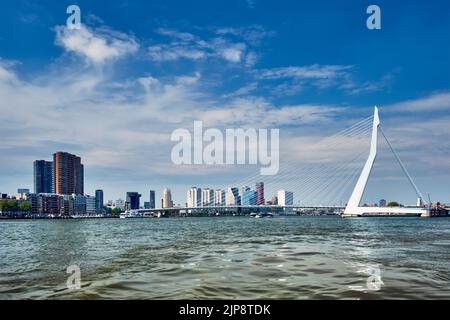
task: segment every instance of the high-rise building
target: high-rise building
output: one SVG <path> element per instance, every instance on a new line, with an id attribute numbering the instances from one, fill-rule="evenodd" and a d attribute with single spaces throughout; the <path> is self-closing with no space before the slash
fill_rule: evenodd
<path id="1" fill-rule="evenodd" d="M 226 195 L 226 204 L 227 206 L 240 205 L 241 203 L 239 193 L 239 189 L 235 187 L 228 187 Z"/>
<path id="2" fill-rule="evenodd" d="M 128 210 L 136 210 L 140 208 L 140 202 L 141 194 L 140 194 L 137 192 L 127 192 L 126 197 L 126 201 L 128 205 Z M 117 206 L 117 201 L 116 204 Z"/>
<path id="3" fill-rule="evenodd" d="M 186 194 L 186 208 L 191 207 L 191 198 L 190 194 L 191 190 L 189 189 Z"/>
<path id="4" fill-rule="evenodd" d="M 171 190 L 166 188 L 163 192 L 163 199 L 162 205 L 163 203 L 163 208 L 172 208 L 173 206 L 171 191 Z"/>
<path id="5" fill-rule="evenodd" d="M 214 191 L 214 206 L 225 206 L 226 202 L 226 198 L 225 194 L 226 194 L 224 190 L 221 190 L 219 189 Z"/>
<path id="6" fill-rule="evenodd" d="M 242 201 L 242 205 L 250 206 L 255 205 L 257 205 L 257 192 L 252 190 L 246 190 L 243 192 Z"/>
<path id="7" fill-rule="evenodd" d="M 251 189 L 250 187 L 246 186 L 241 188 L 241 192 L 240 194 L 242 200 L 245 191 L 250 191 Z"/>
<path id="8" fill-rule="evenodd" d="M 149 201 L 149 209 L 155 209 L 156 207 L 156 200 L 155 191 L 151 190 L 150 189 L 149 196 L 150 196 Z"/>
<path id="9" fill-rule="evenodd" d="M 93 215 L 97 213 L 97 209 L 96 207 L 97 205 L 96 201 L 96 197 L 88 196 L 86 196 L 86 213 L 89 215 Z"/>
<path id="10" fill-rule="evenodd" d="M 213 190 L 209 188 L 206 188 L 202 190 L 202 206 L 204 207 L 208 207 L 213 206 L 214 198 L 214 192 Z"/>
<path id="11" fill-rule="evenodd" d="M 379 207 L 386 207 L 387 203 L 388 202 L 384 199 L 381 199 L 379 202 Z"/>
<path id="12" fill-rule="evenodd" d="M 53 155 L 53 176 L 54 192 L 58 194 L 69 194 L 84 195 L 84 167 L 81 162 L 81 158 L 75 155 L 65 152 L 58 152 Z"/>
<path id="13" fill-rule="evenodd" d="M 187 205 L 189 208 L 193 208 L 200 207 L 201 205 L 202 189 L 200 188 L 195 187 L 191 187 L 187 194 Z"/>
<path id="14" fill-rule="evenodd" d="M 49 194 L 53 192 L 53 162 L 42 160 L 34 161 L 33 167 L 34 169 L 34 194 L 38 194 L 42 193 Z"/>
<path id="15" fill-rule="evenodd" d="M 103 213 L 104 199 L 104 197 L 103 190 L 96 190 L 95 193 L 95 201 L 96 199 L 95 205 L 95 209 L 97 213 Z"/>
<path id="16" fill-rule="evenodd" d="M 278 201 L 278 205 L 283 206 L 292 206 L 294 201 L 294 197 L 293 192 L 286 191 L 284 190 L 279 190 L 278 193 L 277 199 Z"/>
<path id="17" fill-rule="evenodd" d="M 263 182 L 259 182 L 257 183 L 256 183 L 257 201 L 257 205 L 263 205 L 265 204 L 264 191 L 264 184 Z"/>

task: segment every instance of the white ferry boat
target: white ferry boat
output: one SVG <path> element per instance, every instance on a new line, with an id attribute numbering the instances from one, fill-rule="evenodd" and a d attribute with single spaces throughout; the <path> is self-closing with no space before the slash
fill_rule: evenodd
<path id="1" fill-rule="evenodd" d="M 143 218 L 147 218 L 147 216 L 143 213 L 136 211 L 126 211 L 128 212 L 121 213 L 120 216 L 121 219 L 128 219 Z"/>
<path id="2" fill-rule="evenodd" d="M 272 218 L 275 216 L 271 213 L 252 213 L 251 212 L 250 217 L 255 218 Z"/>

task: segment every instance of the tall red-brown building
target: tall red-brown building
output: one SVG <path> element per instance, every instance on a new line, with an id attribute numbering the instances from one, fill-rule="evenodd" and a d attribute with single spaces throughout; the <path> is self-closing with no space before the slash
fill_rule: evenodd
<path id="1" fill-rule="evenodd" d="M 263 205 L 265 204 L 264 189 L 264 184 L 263 182 L 259 182 L 257 183 L 256 183 L 257 201 L 257 205 Z"/>
<path id="2" fill-rule="evenodd" d="M 53 174 L 54 192 L 58 194 L 67 195 L 75 194 L 80 195 L 84 195 L 84 167 L 81 162 L 81 158 L 75 155 L 65 152 L 58 152 L 53 155 L 53 163 L 54 167 Z"/>

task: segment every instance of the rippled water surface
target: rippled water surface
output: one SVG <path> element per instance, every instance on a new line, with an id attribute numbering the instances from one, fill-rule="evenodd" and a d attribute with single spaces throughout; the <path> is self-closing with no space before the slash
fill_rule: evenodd
<path id="1" fill-rule="evenodd" d="M 218 299 L 407 299 L 450 298 L 450 219 L 391 218 L 343 219 L 336 217 L 292 217 L 268 219 L 255 219 L 244 217 L 124 220 L 84 220 L 0 221 L 0 299 Z M 66 288 L 66 268 L 71 265 L 78 265 L 81 269 L 82 289 L 73 291 Z M 379 267 L 381 274 L 380 290 L 367 290 L 368 270 Z"/>

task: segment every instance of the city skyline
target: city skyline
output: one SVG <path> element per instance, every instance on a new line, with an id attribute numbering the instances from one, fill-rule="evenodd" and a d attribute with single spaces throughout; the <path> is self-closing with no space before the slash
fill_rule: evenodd
<path id="1" fill-rule="evenodd" d="M 81 200 L 86 207 L 86 212 L 102 213 L 105 206 L 103 189 L 96 189 L 94 197 L 84 192 L 84 168 L 81 157 L 62 151 L 58 151 L 53 154 L 53 161 L 37 160 L 33 161 L 33 175 L 34 187 L 33 192 L 25 188 L 16 189 L 18 194 L 11 196 L 18 200 L 30 200 L 33 209 L 36 210 L 36 196 L 49 197 L 53 202 L 53 196 L 60 196 L 64 199 L 61 211 L 64 212 L 64 201 L 73 200 L 75 207 Z M 265 201 L 264 182 L 255 182 L 255 191 L 247 186 L 241 188 L 230 186 L 225 190 L 206 187 L 202 188 L 192 187 L 188 190 L 185 204 L 180 203 L 176 204 L 172 199 L 172 191 L 168 188 L 163 189 L 160 207 L 156 205 L 156 194 L 155 190 L 150 190 L 148 201 L 144 198 L 143 206 L 140 200 L 143 195 L 138 192 L 126 191 L 124 206 L 121 197 L 115 200 L 108 200 L 105 207 L 114 207 L 123 210 L 152 209 L 159 208 L 186 207 L 209 207 L 235 205 L 257 205 L 278 204 L 278 201 Z M 293 205 L 294 193 L 279 189 L 272 199 L 282 199 L 283 206 Z M 0 193 L 0 198 L 7 194 Z"/>
<path id="2" fill-rule="evenodd" d="M 188 189 L 185 201 L 176 202 L 170 188 L 166 187 L 162 190 L 159 207 L 155 189 L 147 192 L 149 196 L 141 201 L 142 193 L 134 191 L 124 191 L 124 201 L 121 196 L 117 198 L 111 197 L 105 201 L 103 189 L 96 189 L 93 196 L 89 193 L 84 193 L 84 168 L 81 157 L 62 151 L 58 151 L 53 154 L 54 161 L 38 160 L 33 161 L 33 174 L 34 188 L 32 193 L 29 188 L 16 188 L 17 192 L 8 194 L 0 191 L 0 195 L 8 195 L 20 200 L 24 194 L 60 195 L 59 196 L 69 195 L 75 197 L 82 196 L 92 200 L 97 213 L 104 207 L 116 207 L 125 210 L 148 209 L 159 209 L 177 207 L 186 207 L 191 208 L 236 205 L 250 205 L 261 206 L 274 204 L 283 206 L 302 205 L 301 201 L 294 202 L 295 191 L 271 188 L 269 192 L 265 193 L 265 182 L 256 180 L 254 190 L 241 184 L 222 186 L 215 188 L 210 186 L 192 187 Z M 71 179 L 73 187 L 83 191 L 78 193 L 56 192 L 56 181 L 62 180 L 58 176 L 54 167 L 56 161 L 60 162 L 59 167 L 67 166 L 66 162 L 76 163 L 82 168 L 81 185 L 77 185 L 75 181 L 78 174 L 74 168 L 71 172 L 74 177 L 66 176 L 63 180 Z M 385 197 L 373 202 L 365 202 L 361 203 L 380 205 L 387 202 L 384 198 L 388 198 L 390 202 L 397 202 L 396 198 Z M 50 192 L 37 192 L 46 183 L 46 189 L 51 188 Z M 329 203 L 326 205 L 346 205 L 345 200 L 338 203 Z M 406 203 L 398 202 L 403 205 L 415 205 L 411 202 Z M 439 199 L 435 202 L 447 203 Z M 59 160 L 55 160 L 62 157 L 64 164 Z"/>

